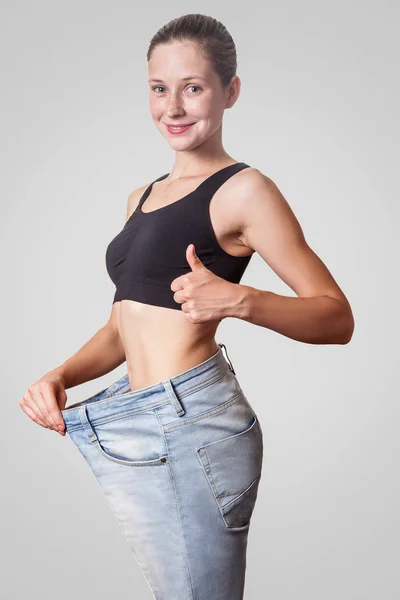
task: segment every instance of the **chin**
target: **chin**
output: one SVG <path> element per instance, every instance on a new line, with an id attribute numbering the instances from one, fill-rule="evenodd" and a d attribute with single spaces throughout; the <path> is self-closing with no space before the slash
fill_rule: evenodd
<path id="1" fill-rule="evenodd" d="M 195 141 L 190 143 L 183 144 L 176 144 L 176 145 L 169 143 L 170 148 L 177 152 L 184 151 L 188 151 L 192 150 L 201 144 L 203 142 L 195 140 L 197 141 Z"/>

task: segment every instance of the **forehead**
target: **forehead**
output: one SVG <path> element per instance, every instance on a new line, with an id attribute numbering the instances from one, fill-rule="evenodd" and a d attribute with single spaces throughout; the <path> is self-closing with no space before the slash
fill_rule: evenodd
<path id="1" fill-rule="evenodd" d="M 198 45 L 192 42 L 186 41 L 184 42 L 174 42 L 170 44 L 160 44 L 154 48 L 150 59 L 148 63 L 149 77 L 149 81 L 159 81 L 169 79 L 177 79 L 192 78 L 195 74 L 199 78 L 208 79 L 212 79 L 213 75 L 213 71 L 211 63 L 200 51 Z"/>

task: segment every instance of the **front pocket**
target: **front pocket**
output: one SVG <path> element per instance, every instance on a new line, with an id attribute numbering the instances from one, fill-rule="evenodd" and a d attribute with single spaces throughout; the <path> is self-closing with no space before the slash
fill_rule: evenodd
<path id="1" fill-rule="evenodd" d="M 262 469 L 263 453 L 263 434 L 257 417 L 254 415 L 249 426 L 243 431 L 225 438 L 204 445 L 197 449 L 197 454 L 225 524 L 229 528 L 242 527 L 249 524 L 255 506 Z"/>
<path id="2" fill-rule="evenodd" d="M 92 439 L 92 443 L 97 447 L 102 456 L 112 461 L 126 466 L 141 467 L 161 466 L 165 464 L 168 458 L 163 434 L 156 415 L 154 411 L 133 414 L 97 425 L 91 424 L 91 428 L 95 435 Z"/>

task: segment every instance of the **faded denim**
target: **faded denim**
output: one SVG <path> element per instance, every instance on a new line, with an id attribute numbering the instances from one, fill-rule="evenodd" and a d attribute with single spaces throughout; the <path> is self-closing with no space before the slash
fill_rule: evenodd
<path id="1" fill-rule="evenodd" d="M 171 378 L 150 386 L 131 392 L 127 374 L 93 396 L 62 411 L 69 437 L 81 453 L 103 491 L 142 572 L 156 600 L 243 600 L 248 535 L 251 518 L 257 497 L 263 462 L 263 436 L 260 422 L 240 386 L 224 344 L 219 344 L 219 350 L 205 361 Z"/>

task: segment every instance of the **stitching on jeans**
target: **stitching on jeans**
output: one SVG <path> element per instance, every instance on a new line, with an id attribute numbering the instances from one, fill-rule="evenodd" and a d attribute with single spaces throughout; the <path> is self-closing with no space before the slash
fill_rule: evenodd
<path id="1" fill-rule="evenodd" d="M 232 434 L 220 439 L 204 444 L 200 447 L 197 449 L 205 449 L 211 446 L 217 445 L 230 439 L 238 437 L 248 433 L 258 424 L 258 420 L 257 416 L 253 413 L 253 422 L 245 429 L 236 433 Z"/>
<path id="2" fill-rule="evenodd" d="M 228 401 L 210 410 L 195 416 L 186 418 L 181 417 L 179 421 L 175 421 L 171 423 L 164 425 L 163 428 L 166 432 L 177 429 L 184 426 L 189 425 L 198 421 L 218 414 L 222 412 L 230 406 L 240 401 L 243 394 L 241 389 L 240 392 Z"/>
<path id="3" fill-rule="evenodd" d="M 197 452 L 198 457 L 202 465 L 204 473 L 208 480 L 215 498 L 220 509 L 220 507 L 218 502 L 216 486 L 211 472 L 211 469 L 208 455 L 202 447 Z M 203 456 L 200 455 L 204 453 L 205 455 L 205 461 Z"/>
<path id="4" fill-rule="evenodd" d="M 237 504 L 240 505 L 240 498 L 250 489 L 262 478 L 260 473 L 255 479 L 237 499 L 233 500 L 225 506 L 223 510 L 221 508 L 221 513 L 224 521 L 227 527 L 233 529 L 239 529 L 251 526 L 250 525 L 252 516 L 254 508 L 254 504 L 251 511 L 251 515 L 247 523 L 243 525 L 239 526 L 235 525 L 229 525 L 227 519 L 226 520 L 227 514 L 225 509 L 237 500 Z"/>
<path id="5" fill-rule="evenodd" d="M 243 490 L 232 491 L 228 494 L 226 493 L 218 494 L 215 482 L 213 478 L 212 471 L 212 466 L 210 462 L 209 457 L 204 447 L 200 447 L 197 452 L 199 456 L 201 462 L 203 463 L 204 469 L 203 469 L 206 475 L 209 479 L 215 496 L 217 500 L 225 498 L 231 496 L 236 496 L 232 500 L 227 503 L 223 508 L 224 511 L 227 508 L 249 490 L 252 485 L 260 478 L 261 474 L 257 475 L 253 481 Z M 200 455 L 205 454 L 205 459 Z"/>
<path id="6" fill-rule="evenodd" d="M 170 404 L 169 400 L 163 400 L 162 404 L 156 403 L 151 404 L 144 407 L 140 407 L 117 413 L 114 418 L 106 417 L 99 419 L 90 420 L 93 427 L 102 425 L 123 419 L 131 416 L 148 412 L 154 412 L 154 409 L 160 407 Z M 70 432 L 83 429 L 79 426 L 77 427 L 70 427 L 69 430 Z"/>
<path id="7" fill-rule="evenodd" d="M 181 527 L 183 543 L 184 544 L 186 564 L 189 583 L 191 591 L 192 600 L 194 600 L 194 594 L 192 582 L 192 578 L 187 554 L 187 549 L 183 526 L 180 511 L 177 488 L 176 489 L 175 480 L 172 467 L 173 463 L 169 452 L 168 441 L 165 434 L 162 423 L 156 410 L 156 415 L 162 434 L 164 438 L 168 459 L 167 463 L 170 471 L 176 504 L 179 522 Z"/>
<path id="8" fill-rule="evenodd" d="M 148 461 L 135 461 L 127 459 L 120 459 L 109 454 L 103 449 L 99 441 L 96 439 L 94 443 L 103 456 L 112 461 L 125 466 L 137 467 L 150 466 L 157 466 L 167 464 L 161 459 L 165 456 L 160 457 L 156 459 L 152 459 Z"/>
<path id="9" fill-rule="evenodd" d="M 199 452 L 197 451 L 196 453 L 201 466 L 201 468 L 206 478 L 206 480 L 208 484 L 211 489 L 212 497 L 213 497 L 217 507 L 222 517 L 224 516 L 222 512 L 220 504 L 217 499 L 215 490 L 214 489 L 214 483 L 210 475 L 210 477 L 209 478 L 205 464 L 202 459 Z M 207 462 L 207 466 L 208 468 L 208 464 Z"/>
<path id="10" fill-rule="evenodd" d="M 164 400 L 161 402 L 154 402 L 145 406 L 141 406 L 121 412 L 121 411 L 112 418 L 106 417 L 92 421 L 94 426 L 102 425 L 106 423 L 110 423 L 122 419 L 126 418 L 134 414 L 138 414 L 159 408 L 172 403 L 168 400 Z M 185 393 L 178 394 L 180 398 L 186 397 L 212 385 L 217 382 L 225 376 L 225 372 L 212 379 L 209 379 L 203 384 L 193 387 Z M 96 406 L 105 401 L 109 401 L 113 399 L 113 397 L 91 403 Z M 83 429 L 80 425 L 73 427 L 68 427 L 70 432 Z M 116 400 L 116 405 L 118 404 L 118 400 Z"/>
<path id="11" fill-rule="evenodd" d="M 197 455 L 200 464 L 212 493 L 212 497 L 213 497 L 224 523 L 227 528 L 235 529 L 239 529 L 244 528 L 249 526 L 250 521 L 246 524 L 241 526 L 233 525 L 229 525 L 226 516 L 226 509 L 236 502 L 240 504 L 240 499 L 261 477 L 260 473 L 247 488 L 238 496 L 231 501 L 224 507 L 222 507 L 219 501 L 220 497 L 216 495 L 215 485 L 211 475 L 211 471 L 209 469 L 208 457 L 205 451 L 202 447 L 197 450 Z M 202 449 L 206 455 L 206 460 L 203 460 L 200 455 Z"/>
<path id="12" fill-rule="evenodd" d="M 227 509 L 228 508 L 234 503 L 240 499 L 256 482 L 261 477 L 261 473 L 255 477 L 255 478 L 245 489 L 245 490 L 232 493 L 232 494 L 229 495 L 238 494 L 240 495 L 236 497 L 223 506 L 223 510 Z M 223 498 L 228 496 L 227 494 L 223 495 L 223 494 L 216 497 L 218 498 Z"/>
<path id="13" fill-rule="evenodd" d="M 140 407 L 132 409 L 117 413 L 114 418 L 107 417 L 107 416 L 100 419 L 94 420 L 91 421 L 92 425 L 97 426 L 102 425 L 127 418 L 131 416 L 148 412 L 154 412 L 156 408 L 170 404 L 169 400 L 163 401 L 162 405 L 154 403 L 152 405 L 148 405 L 144 407 Z"/>
<path id="14" fill-rule="evenodd" d="M 164 465 L 166 461 L 161 460 L 166 457 L 161 457 L 153 460 L 145 461 L 130 461 L 127 459 L 119 459 L 111 455 L 104 451 L 104 449 L 100 446 L 99 442 L 96 442 L 96 446 L 101 452 L 103 456 L 112 461 L 125 466 L 139 467 Z"/>
<path id="15" fill-rule="evenodd" d="M 211 379 L 210 378 L 201 384 L 194 386 L 188 390 L 187 391 L 186 393 L 180 394 L 179 393 L 180 397 L 185 397 L 210 386 L 224 378 L 226 374 L 225 370 L 222 374 L 220 373 L 215 377 Z"/>
<path id="16" fill-rule="evenodd" d="M 123 399 L 128 396 L 137 393 L 129 391 L 118 393 L 92 402 L 88 402 L 101 394 L 110 387 L 119 381 L 118 379 L 117 381 L 100 391 L 82 401 L 66 407 L 62 412 L 62 413 L 73 409 L 81 405 L 95 404 L 97 406 L 105 402 L 113 401 L 117 398 Z M 178 395 L 183 398 L 193 393 L 217 382 L 225 376 L 227 372 L 223 371 L 222 373 L 218 372 L 217 373 L 216 377 L 207 379 L 205 382 L 187 389 Z M 150 388 L 160 384 L 154 384 L 154 386 L 147 386 Z"/>

